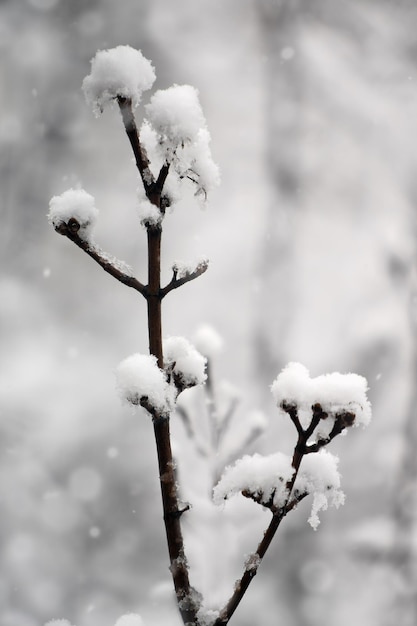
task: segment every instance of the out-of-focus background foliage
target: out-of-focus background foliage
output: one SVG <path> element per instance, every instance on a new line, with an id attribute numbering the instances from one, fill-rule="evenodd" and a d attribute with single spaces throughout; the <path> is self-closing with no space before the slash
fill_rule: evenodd
<path id="1" fill-rule="evenodd" d="M 117 110 L 106 112 L 97 121 L 86 107 L 80 88 L 96 50 L 126 43 L 141 49 L 157 68 L 157 89 L 184 82 L 198 87 L 212 137 L 212 152 L 222 171 L 222 184 L 203 213 L 188 200 L 165 219 L 164 276 L 170 279 L 170 262 L 207 254 L 212 261 L 208 274 L 166 298 L 165 333 L 192 336 L 200 322 L 211 323 L 225 339 L 225 349 L 214 365 L 216 376 L 244 389 L 241 412 L 258 407 L 269 416 L 267 431 L 249 451 L 290 451 L 293 434 L 273 408 L 268 386 L 288 360 L 300 360 L 316 375 L 332 370 L 355 371 L 368 377 L 375 420 L 365 432 L 355 430 L 335 443 L 347 498 L 345 508 L 324 514 L 317 534 L 306 524 L 308 505 L 304 502 L 286 521 L 233 622 L 238 626 L 276 626 L 415 625 L 417 617 L 416 536 L 417 495 L 416 432 L 415 233 L 417 100 L 417 8 L 413 0 L 176 0 L 18 0 L 1 0 L 0 5 L 0 334 L 0 625 L 39 626 L 52 617 L 66 617 L 78 626 L 111 626 L 121 613 L 139 611 L 149 624 L 179 624 L 171 593 L 150 419 L 121 407 L 114 388 L 114 367 L 129 353 L 147 350 L 144 301 L 105 274 L 68 241 L 55 234 L 46 221 L 49 198 L 79 184 L 95 196 L 101 215 L 95 238 L 104 249 L 133 265 L 139 278 L 145 278 L 145 237 L 135 214 L 137 176 Z M 228 596 L 246 554 L 255 548 L 268 515 L 247 502 L 226 506 L 225 521 L 207 503 L 189 514 L 185 527 L 195 579 L 214 601 Z M 180 476 L 196 501 L 206 489 L 202 463 L 178 423 L 173 423 Z"/>

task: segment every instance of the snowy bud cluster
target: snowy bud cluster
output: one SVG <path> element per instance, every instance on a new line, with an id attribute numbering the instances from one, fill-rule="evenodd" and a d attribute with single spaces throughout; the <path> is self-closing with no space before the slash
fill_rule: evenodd
<path id="1" fill-rule="evenodd" d="M 286 505 L 289 497 L 288 485 L 294 473 L 290 457 L 279 452 L 268 456 L 264 456 L 257 454 L 244 456 L 233 465 L 226 468 L 219 482 L 214 489 L 213 494 L 214 502 L 219 505 L 225 500 L 240 493 L 253 498 L 257 502 L 267 507 L 278 510 Z M 321 450 L 320 452 L 306 456 L 298 473 L 292 491 L 296 500 L 312 493 L 313 499 L 311 514 L 308 522 L 316 530 L 319 524 L 318 511 L 327 509 L 329 505 L 340 506 L 344 501 L 344 495 L 340 488 L 340 475 L 337 468 L 338 458 L 327 451 Z"/>
<path id="2" fill-rule="evenodd" d="M 198 91 L 190 85 L 175 85 L 165 90 L 160 90 L 155 93 L 146 107 L 147 119 L 141 127 L 141 137 L 152 160 L 169 163 L 180 180 L 191 181 L 196 187 L 196 194 L 206 195 L 207 191 L 218 185 L 219 181 L 219 174 L 217 166 L 213 162 L 210 151 L 210 136 L 198 97 Z"/>
<path id="3" fill-rule="evenodd" d="M 277 508 L 283 506 L 288 495 L 286 485 L 293 475 L 293 470 L 290 457 L 282 453 L 278 452 L 272 455 L 264 456 L 259 454 L 247 455 L 236 461 L 235 464 L 226 468 L 219 482 L 214 489 L 213 496 L 215 504 L 221 504 L 224 500 L 242 492 L 252 495 L 263 505 L 271 504 Z"/>
<path id="4" fill-rule="evenodd" d="M 92 108 L 95 115 L 99 115 L 107 104 L 113 102 L 118 96 L 132 101 L 133 106 L 138 106 L 143 92 L 151 88 L 156 78 L 153 66 L 150 61 L 143 56 L 142 52 L 127 45 L 122 45 L 112 49 L 98 51 L 91 62 L 91 72 L 84 80 L 82 86 L 87 102 Z"/>
<path id="5" fill-rule="evenodd" d="M 194 347 L 189 341 L 182 337 L 169 337 L 164 342 L 165 365 L 167 372 L 172 374 L 173 380 L 178 389 L 182 390 L 188 388 L 204 383 L 206 379 L 205 367 L 206 365 L 206 360 Z"/>
<path id="6" fill-rule="evenodd" d="M 158 367 L 156 357 L 137 353 L 130 356 L 123 360 L 118 366 L 116 370 L 116 382 L 118 390 L 122 400 L 134 405 L 141 405 L 160 415 L 168 415 L 174 406 L 176 394 L 174 389 L 167 381 L 165 372 Z"/>
<path id="7" fill-rule="evenodd" d="M 360 375 L 333 373 L 311 378 L 307 369 L 299 363 L 289 363 L 272 383 L 271 390 L 274 398 L 278 406 L 293 405 L 298 409 L 298 417 L 303 428 L 307 428 L 311 421 L 312 409 L 315 405 L 320 407 L 323 417 L 315 432 L 316 438 L 325 439 L 333 429 L 335 422 L 341 415 L 350 416 L 350 420 L 346 419 L 345 427 L 353 424 L 366 426 L 371 420 L 371 407 L 366 395 L 368 387 L 366 379 Z"/>
<path id="8" fill-rule="evenodd" d="M 134 405 L 140 405 L 147 409 L 151 414 L 161 416 L 169 414 L 174 407 L 178 393 L 186 389 L 205 382 L 206 378 L 205 369 L 206 360 L 184 337 L 170 337 L 164 341 L 165 363 L 165 370 L 160 369 L 157 364 L 157 359 L 152 355 L 134 354 L 122 361 L 116 369 L 116 383 L 119 394 L 124 401 Z"/>
<path id="9" fill-rule="evenodd" d="M 69 189 L 58 196 L 54 196 L 50 201 L 49 206 L 48 220 L 57 231 L 66 234 L 70 232 L 77 233 L 80 238 L 88 242 L 92 242 L 92 234 L 98 215 L 98 210 L 95 205 L 94 197 L 89 194 L 83 189 Z"/>

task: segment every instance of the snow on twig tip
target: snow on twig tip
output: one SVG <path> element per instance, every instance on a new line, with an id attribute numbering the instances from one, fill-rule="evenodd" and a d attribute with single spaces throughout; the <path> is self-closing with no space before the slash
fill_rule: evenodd
<path id="1" fill-rule="evenodd" d="M 157 161 L 171 165 L 170 172 L 175 172 L 176 176 L 168 175 L 168 184 L 173 201 L 177 194 L 174 187 L 189 183 L 194 187 L 195 195 L 202 197 L 205 201 L 208 192 L 219 184 L 220 178 L 218 168 L 212 159 L 210 148 L 210 135 L 207 129 L 206 122 L 198 97 L 198 91 L 190 85 L 174 85 L 168 89 L 156 91 L 146 108 L 147 118 L 142 126 L 140 134 L 152 162 Z"/>
<path id="2" fill-rule="evenodd" d="M 165 372 L 160 369 L 157 364 L 157 359 L 152 355 L 145 355 L 136 353 L 128 357 L 119 364 L 116 370 L 116 381 L 118 390 L 122 400 L 131 404 L 144 406 L 153 416 L 160 415 L 164 416 L 169 414 L 175 404 L 176 392 L 175 388 L 169 384 L 166 380 Z"/>
<path id="3" fill-rule="evenodd" d="M 192 387 L 205 382 L 206 378 L 205 368 L 206 364 L 206 360 L 194 347 L 188 340 L 182 337 L 168 337 L 163 343 L 165 359 L 165 364 L 167 372 L 172 372 L 175 383 L 180 390 Z"/>
<path id="4" fill-rule="evenodd" d="M 368 425 L 371 419 L 371 406 L 367 396 L 368 384 L 364 377 L 353 373 L 343 374 L 336 372 L 311 378 L 307 369 L 299 363 L 290 363 L 285 367 L 272 384 L 271 389 L 274 398 L 278 406 L 293 407 L 297 409 L 300 423 L 303 428 L 307 428 L 311 422 L 313 408 L 318 406 L 323 417 L 315 431 L 317 439 L 326 439 L 332 431 L 337 420 L 341 430 L 352 425 Z"/>
<path id="5" fill-rule="evenodd" d="M 98 210 L 95 205 L 95 201 L 93 196 L 89 194 L 83 189 L 73 189 L 71 188 L 60 195 L 52 197 L 49 204 L 48 220 L 55 229 L 63 234 L 67 234 L 68 231 L 79 234 L 77 235 L 85 241 L 91 242 L 92 234 L 98 215 Z"/>
<path id="6" fill-rule="evenodd" d="M 257 454 L 244 456 L 233 465 L 226 468 L 219 482 L 213 490 L 213 499 L 215 504 L 220 504 L 234 495 L 244 492 L 261 504 L 266 505 L 272 505 L 278 508 L 284 505 L 288 495 L 287 484 L 294 472 L 290 457 L 279 452 L 272 455 L 264 456 Z"/>
<path id="7" fill-rule="evenodd" d="M 129 99 L 135 107 L 139 104 L 143 92 L 151 88 L 156 78 L 154 69 L 150 61 L 143 56 L 142 52 L 127 45 L 122 45 L 111 49 L 98 51 L 91 62 L 91 72 L 84 80 L 82 86 L 87 103 L 91 106 L 95 115 L 99 115 L 107 104 L 119 97 Z"/>

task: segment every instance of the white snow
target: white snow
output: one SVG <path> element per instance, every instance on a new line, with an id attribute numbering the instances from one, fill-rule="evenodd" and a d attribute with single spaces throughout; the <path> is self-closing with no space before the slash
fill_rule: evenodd
<path id="1" fill-rule="evenodd" d="M 201 384 L 205 382 L 206 378 L 205 368 L 206 364 L 206 360 L 194 347 L 188 340 L 183 337 L 168 337 L 163 343 L 165 367 L 179 377 L 182 386 L 186 388 Z"/>
<path id="2" fill-rule="evenodd" d="M 294 470 L 292 466 L 290 457 L 282 453 L 278 452 L 268 456 L 263 456 L 259 454 L 247 455 L 235 462 L 235 464 L 226 468 L 219 482 L 213 490 L 213 499 L 216 504 L 220 504 L 226 499 L 243 491 L 247 491 L 260 499 L 261 503 L 267 504 L 273 496 L 273 503 L 277 508 L 284 504 L 288 495 L 286 484 L 292 477 Z"/>
<path id="3" fill-rule="evenodd" d="M 94 114 L 99 115 L 107 104 L 110 103 L 119 96 L 131 99 L 134 107 L 138 106 L 143 92 L 151 88 L 156 78 L 154 69 L 150 61 L 143 56 L 142 52 L 127 45 L 121 45 L 115 48 L 98 51 L 91 62 L 91 73 L 84 79 L 82 87 L 88 104 L 92 107 Z"/>
<path id="4" fill-rule="evenodd" d="M 146 398 L 149 405 L 162 415 L 167 414 L 171 411 L 174 405 L 175 401 L 176 390 L 168 384 L 165 372 L 158 367 L 156 357 L 149 355 L 145 355 L 137 353 L 128 357 L 119 364 L 116 370 L 116 377 L 117 387 L 120 395 L 123 400 L 134 405 L 140 404 L 140 400 Z"/>
<path id="5" fill-rule="evenodd" d="M 155 226 L 159 225 L 162 221 L 163 215 L 156 205 L 151 203 L 145 195 L 142 187 L 138 189 L 138 196 L 139 200 L 138 205 L 138 213 L 140 221 L 143 226 L 152 225 L 150 226 Z"/>
<path id="6" fill-rule="evenodd" d="M 345 497 L 344 493 L 340 489 L 340 475 L 337 468 L 339 460 L 336 456 L 323 449 L 316 453 L 309 454 L 304 457 L 294 486 L 294 490 L 303 493 L 313 494 L 313 501 L 311 513 L 309 520 L 310 525 L 316 530 L 320 522 L 318 515 L 319 510 L 326 510 L 330 504 L 337 508 L 344 503 Z"/>
<path id="7" fill-rule="evenodd" d="M 223 340 L 219 333 L 211 326 L 207 324 L 199 326 L 193 337 L 194 343 L 197 349 L 201 353 L 208 358 L 212 358 L 216 355 L 220 353 L 223 347 Z"/>
<path id="8" fill-rule="evenodd" d="M 208 266 L 208 259 L 203 256 L 191 262 L 186 262 L 178 260 L 174 262 L 172 268 L 176 275 L 178 279 L 180 279 L 192 274 L 204 266 Z"/>
<path id="9" fill-rule="evenodd" d="M 128 614 L 126 614 L 122 616 L 116 621 L 115 626 L 144 626 L 144 622 L 140 615 L 132 613 Z"/>
<path id="10" fill-rule="evenodd" d="M 65 619 L 53 619 L 47 622 L 46 622 L 44 626 L 72 626 L 72 625 L 69 620 Z"/>
<path id="11" fill-rule="evenodd" d="M 165 90 L 159 90 L 152 97 L 150 102 L 146 107 L 147 118 L 141 128 L 141 139 L 147 150 L 152 162 L 156 161 L 159 166 L 165 162 L 169 163 L 179 179 L 186 182 L 191 182 L 194 187 L 196 195 L 201 195 L 205 197 L 208 191 L 218 185 L 220 180 L 218 168 L 213 162 L 209 146 L 210 142 L 210 135 L 207 129 L 205 119 L 199 102 L 198 91 L 190 85 L 175 85 Z M 171 189 L 170 193 L 174 199 L 178 195 L 170 174 L 167 181 L 167 187 Z"/>
<path id="12" fill-rule="evenodd" d="M 232 496 L 246 491 L 258 498 L 261 504 L 270 504 L 272 499 L 274 506 L 278 508 L 284 505 L 288 497 L 287 483 L 291 478 L 294 472 L 290 457 L 279 452 L 268 456 L 262 456 L 258 454 L 244 456 L 233 465 L 226 468 L 219 482 L 213 490 L 213 501 L 218 505 Z M 326 510 L 330 504 L 337 507 L 344 503 L 344 494 L 340 489 L 340 475 L 337 468 L 339 458 L 324 450 L 309 454 L 303 458 L 295 483 L 293 490 L 294 495 L 311 494 L 313 498 L 311 514 L 308 522 L 316 530 L 320 522 L 318 516 L 319 510 Z"/>
<path id="13" fill-rule="evenodd" d="M 95 201 L 93 196 L 89 194 L 83 189 L 72 189 L 72 188 L 59 195 L 51 198 L 49 205 L 48 221 L 56 228 L 63 224 L 67 224 L 72 217 L 79 222 L 80 226 L 78 233 L 79 236 L 86 241 L 91 241 L 92 234 L 98 215 L 98 210 L 95 205 Z"/>
<path id="14" fill-rule="evenodd" d="M 197 89 L 189 85 L 174 85 L 168 89 L 156 91 L 151 98 L 149 104 L 145 105 L 146 114 L 153 128 L 165 143 L 167 147 L 170 146 L 173 150 L 180 145 L 187 143 L 193 143 L 196 139 L 201 128 L 205 128 L 206 124 L 203 112 L 200 106 Z"/>
<path id="15" fill-rule="evenodd" d="M 351 412 L 356 415 L 354 424 L 366 426 L 371 418 L 371 406 L 366 395 L 368 388 L 366 379 L 359 375 L 351 373 L 347 374 L 333 373 L 319 376 L 311 379 L 307 368 L 299 363 L 289 363 L 278 376 L 271 386 L 271 390 L 278 407 L 283 402 L 296 404 L 299 410 L 300 421 L 305 428 L 311 422 L 311 407 L 318 402 L 324 411 L 328 413 L 333 419 L 338 412 Z M 330 430 L 334 420 L 327 419 L 323 425 L 326 430 Z"/>

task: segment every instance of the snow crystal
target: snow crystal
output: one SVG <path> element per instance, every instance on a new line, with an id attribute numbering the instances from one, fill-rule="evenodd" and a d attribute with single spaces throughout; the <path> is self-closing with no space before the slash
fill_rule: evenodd
<path id="1" fill-rule="evenodd" d="M 91 241 L 91 237 L 94 226 L 98 216 L 98 210 L 95 206 L 95 202 L 94 197 L 89 194 L 83 189 L 73 189 L 71 188 L 60 195 L 52 197 L 49 204 L 48 220 L 56 230 L 63 224 L 67 224 L 72 217 L 79 223 L 80 227 L 78 234 L 80 238 L 86 241 Z"/>
<path id="2" fill-rule="evenodd" d="M 293 403 L 298 407 L 301 424 L 306 428 L 311 420 L 311 407 L 318 402 L 324 411 L 334 418 L 339 412 L 351 412 L 355 414 L 355 425 L 367 425 L 371 418 L 371 407 L 366 395 L 368 387 L 366 379 L 359 375 L 351 373 L 347 374 L 333 373 L 319 376 L 315 378 L 310 378 L 307 368 L 298 363 L 289 363 L 278 376 L 271 386 L 271 390 L 278 406 L 282 403 Z M 328 430 L 333 425 L 329 419 Z"/>
<path id="3" fill-rule="evenodd" d="M 337 468 L 339 460 L 336 456 L 325 450 L 320 450 L 320 452 L 310 454 L 304 457 L 294 486 L 294 491 L 301 494 L 306 493 L 313 494 L 313 501 L 311 513 L 309 520 L 310 525 L 316 530 L 320 522 L 318 515 L 319 510 L 326 510 L 330 504 L 337 508 L 344 503 L 345 495 L 340 489 L 340 475 Z"/>
<path id="4" fill-rule="evenodd" d="M 173 407 L 175 400 L 175 390 L 167 383 L 165 372 L 158 368 L 156 356 L 150 355 L 137 354 L 132 355 L 121 362 L 116 369 L 116 378 L 118 391 L 122 399 L 134 405 L 138 405 L 142 399 L 146 399 L 149 405 L 155 409 L 158 413 L 164 414 L 168 414 Z"/>
<path id="5" fill-rule="evenodd" d="M 130 614 L 126 614 L 122 616 L 116 621 L 115 626 L 144 626 L 144 622 L 140 615 L 131 613 Z"/>
<path id="6" fill-rule="evenodd" d="M 201 325 L 194 335 L 194 342 L 198 351 L 208 358 L 212 358 L 222 350 L 223 346 L 223 339 L 213 327 L 209 325 Z"/>
<path id="7" fill-rule="evenodd" d="M 244 456 L 233 465 L 226 468 L 219 482 L 213 490 L 213 499 L 216 504 L 220 504 L 226 499 L 245 491 L 256 496 L 264 504 L 269 504 L 272 498 L 274 506 L 279 507 L 284 504 L 288 495 L 286 484 L 292 477 L 294 470 L 292 466 L 290 457 L 279 452 L 268 456 L 262 456 L 258 454 Z"/>
<path id="8" fill-rule="evenodd" d="M 178 377 L 181 385 L 185 388 L 194 386 L 205 382 L 206 378 L 205 368 L 206 360 L 194 347 L 189 341 L 182 337 L 170 337 L 165 339 L 163 344 L 165 364 L 167 369 L 173 371 L 174 375 Z"/>
<path id="9" fill-rule="evenodd" d="M 150 61 L 143 56 L 142 52 L 127 45 L 122 45 L 112 49 L 98 51 L 91 62 L 91 73 L 84 79 L 82 87 L 88 104 L 93 107 L 93 111 L 97 116 L 102 112 L 106 104 L 111 102 L 119 96 L 125 98 L 131 99 L 134 107 L 139 104 L 143 92 L 151 88 L 156 78 L 153 66 Z"/>

